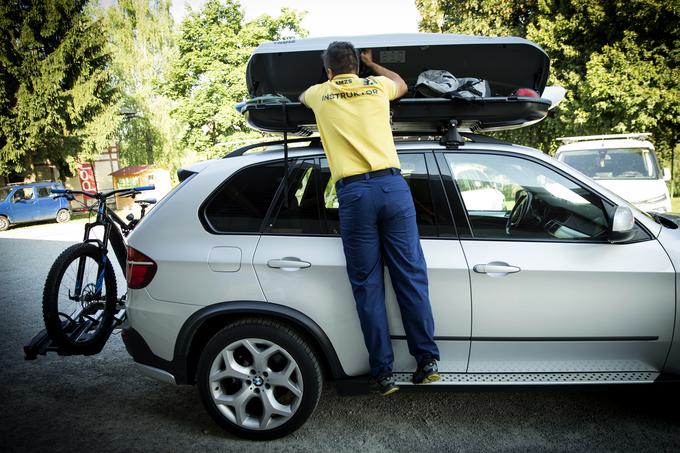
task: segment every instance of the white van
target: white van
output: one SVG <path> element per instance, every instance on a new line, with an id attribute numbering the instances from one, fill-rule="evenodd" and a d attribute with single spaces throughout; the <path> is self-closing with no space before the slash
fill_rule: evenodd
<path id="1" fill-rule="evenodd" d="M 575 168 L 635 205 L 642 211 L 671 212 L 671 199 L 666 184 L 671 178 L 670 169 L 666 168 L 661 171 L 655 153 L 654 147 L 648 139 L 651 134 L 646 133 L 620 134 L 558 138 L 563 144 L 556 151 L 556 158 Z"/>

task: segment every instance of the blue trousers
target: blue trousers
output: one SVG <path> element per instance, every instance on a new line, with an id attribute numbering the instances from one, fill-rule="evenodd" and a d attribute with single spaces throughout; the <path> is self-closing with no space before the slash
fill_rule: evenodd
<path id="1" fill-rule="evenodd" d="M 374 377 L 392 371 L 393 354 L 385 304 L 383 257 L 388 268 L 398 303 L 410 353 L 419 363 L 429 358 L 439 359 L 439 352 L 434 340 L 434 323 L 428 293 L 427 267 L 419 239 L 412 196 L 408 185 L 402 176 L 395 172 L 390 175 L 364 179 L 345 185 L 340 180 L 336 186 L 339 203 L 340 226 L 349 279 L 351 283 L 365 343 L 368 350 L 371 373 Z"/>

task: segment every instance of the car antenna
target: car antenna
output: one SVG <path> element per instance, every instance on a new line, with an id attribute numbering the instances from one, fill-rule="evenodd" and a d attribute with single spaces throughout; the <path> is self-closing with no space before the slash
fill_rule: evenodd
<path id="1" fill-rule="evenodd" d="M 454 119 L 449 121 L 449 127 L 445 133 L 440 140 L 440 145 L 444 146 L 448 149 L 457 149 L 461 145 L 465 143 L 464 138 L 460 134 L 458 130 L 458 121 Z"/>

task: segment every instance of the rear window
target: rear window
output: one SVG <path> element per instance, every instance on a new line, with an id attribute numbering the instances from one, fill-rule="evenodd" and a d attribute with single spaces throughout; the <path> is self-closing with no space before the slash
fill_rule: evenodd
<path id="1" fill-rule="evenodd" d="M 211 229 L 218 233 L 259 233 L 266 214 L 283 177 L 283 162 L 279 162 L 247 167 L 229 178 L 208 200 L 204 209 L 204 217 Z"/>
<path id="2" fill-rule="evenodd" d="M 40 198 L 42 198 L 49 197 L 50 193 L 50 191 L 48 187 L 38 187 L 37 190 L 39 199 Z"/>
<path id="3" fill-rule="evenodd" d="M 6 199 L 9 194 L 11 190 L 11 188 L 0 188 L 0 201 L 2 201 Z"/>

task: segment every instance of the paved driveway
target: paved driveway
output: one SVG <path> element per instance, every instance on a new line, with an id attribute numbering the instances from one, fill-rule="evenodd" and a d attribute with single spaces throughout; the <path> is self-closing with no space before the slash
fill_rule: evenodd
<path id="1" fill-rule="evenodd" d="M 102 353 L 92 357 L 41 357 L 35 361 L 24 361 L 20 346 L 41 328 L 41 288 L 52 261 L 71 241 L 80 239 L 82 224 L 72 223 L 65 225 L 45 224 L 13 229 L 0 234 L 0 397 L 0 451 L 216 451 L 330 451 L 355 452 L 538 451 L 680 451 L 680 399 L 677 392 L 669 388 L 627 387 L 616 390 L 562 390 L 519 392 L 398 393 L 387 399 L 374 396 L 340 397 L 327 384 L 315 414 L 300 430 L 285 439 L 264 443 L 240 440 L 221 431 L 205 413 L 194 388 L 165 385 L 138 375 L 117 334 L 111 339 Z"/>

